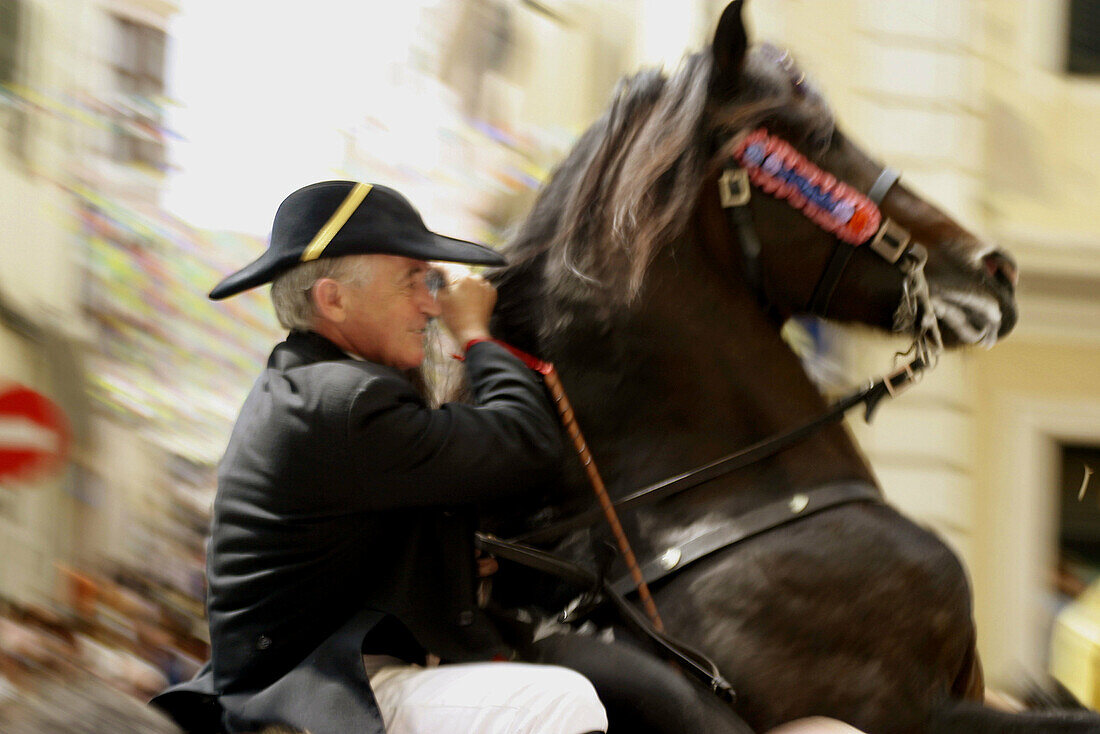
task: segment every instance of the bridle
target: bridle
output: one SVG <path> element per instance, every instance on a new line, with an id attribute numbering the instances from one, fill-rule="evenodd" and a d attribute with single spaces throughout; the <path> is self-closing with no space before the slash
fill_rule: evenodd
<path id="1" fill-rule="evenodd" d="M 836 287 L 854 252 L 859 246 L 868 246 L 891 264 L 897 263 L 912 246 L 908 231 L 882 214 L 879 208 L 885 195 L 900 177 L 900 172 L 886 166 L 865 196 L 820 169 L 785 141 L 761 128 L 741 135 L 733 141 L 733 150 L 718 181 L 720 200 L 740 243 L 746 280 L 762 302 L 767 302 L 759 261 L 761 246 L 753 224 L 750 206 L 753 185 L 777 198 L 784 199 L 824 229 L 834 234 L 835 244 L 830 259 L 818 280 L 807 307 L 809 313 L 824 317 Z"/>
<path id="2" fill-rule="evenodd" d="M 874 209 L 865 226 L 839 231 L 831 258 L 816 285 L 810 304 L 820 304 L 814 312 L 823 316 L 837 284 L 856 248 L 865 244 L 904 272 L 902 295 L 894 320 L 895 330 L 916 330 L 912 347 L 895 355 L 895 369 L 850 395 L 833 403 L 826 412 L 803 424 L 774 435 L 717 460 L 639 490 L 613 503 L 616 512 L 665 499 L 771 456 L 799 442 L 828 425 L 839 422 L 848 411 L 862 405 L 868 422 L 883 399 L 895 396 L 919 380 L 922 372 L 936 365 L 943 346 L 923 270 L 927 257 L 925 249 L 912 241 L 907 231 L 880 213 L 878 206 L 901 175 L 896 169 L 884 168 L 865 197 L 839 181 L 834 188 L 842 194 L 833 200 L 849 199 L 857 209 L 865 202 Z M 759 265 L 760 243 L 753 225 L 749 205 L 753 183 L 782 194 L 774 172 L 765 171 L 761 165 L 768 157 L 750 158 L 744 154 L 753 141 L 767 140 L 791 161 L 790 145 L 759 130 L 742 138 L 718 182 L 720 199 L 739 237 L 747 278 L 759 294 L 763 294 Z M 542 543 L 596 522 L 600 516 L 599 507 L 511 539 L 521 543 Z M 794 161 L 809 181 L 818 174 L 815 166 L 804 159 Z"/>
<path id="3" fill-rule="evenodd" d="M 813 290 L 805 311 L 826 318 L 833 294 L 857 248 L 866 246 L 903 272 L 903 291 L 893 322 L 894 331 L 913 331 L 917 334 L 913 346 L 899 357 L 914 354 L 928 367 L 934 366 L 943 347 L 924 272 L 928 251 L 912 240 L 909 232 L 881 212 L 882 201 L 901 175 L 899 170 L 885 166 L 865 195 L 818 168 L 788 143 L 761 128 L 735 137 L 731 153 L 718 180 L 719 197 L 740 246 L 745 279 L 761 304 L 769 312 L 773 307 L 768 299 L 759 262 L 761 247 L 752 219 L 750 203 L 754 185 L 774 197 L 786 200 L 825 230 L 835 234 L 833 251 Z"/>

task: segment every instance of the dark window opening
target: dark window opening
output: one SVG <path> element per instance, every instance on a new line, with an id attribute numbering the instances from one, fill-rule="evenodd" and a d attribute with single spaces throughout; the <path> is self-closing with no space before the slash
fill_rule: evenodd
<path id="1" fill-rule="evenodd" d="M 16 82 L 20 64 L 20 38 L 21 4 L 20 0 L 0 0 L 0 84 L 7 85 Z"/>
<path id="2" fill-rule="evenodd" d="M 1067 59 L 1066 71 L 1070 74 L 1095 75 L 1100 74 L 1100 0 L 1070 0 Z"/>
<path id="3" fill-rule="evenodd" d="M 1092 476 L 1092 471 L 1100 469 L 1100 447 L 1084 445 L 1062 444 L 1061 449 L 1060 503 L 1058 587 L 1066 596 L 1075 597 L 1087 585 L 1100 576 L 1100 477 Z"/>

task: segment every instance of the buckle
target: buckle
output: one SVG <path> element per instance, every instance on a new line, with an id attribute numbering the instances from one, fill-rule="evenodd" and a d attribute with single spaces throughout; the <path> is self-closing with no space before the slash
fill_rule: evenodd
<path id="1" fill-rule="evenodd" d="M 883 382 L 886 389 L 890 396 L 895 398 L 914 384 L 916 380 L 916 375 L 911 362 L 902 365 L 883 377 Z M 894 384 L 894 380 L 902 376 L 906 377 L 896 387 Z"/>
<path id="2" fill-rule="evenodd" d="M 750 184 L 747 170 L 743 168 L 725 168 L 719 179 L 719 190 L 722 208 L 744 206 L 749 202 L 751 194 Z"/>
<path id="3" fill-rule="evenodd" d="M 880 378 L 884 391 L 878 392 L 874 389 L 878 382 L 872 382 L 866 390 L 864 402 L 865 409 L 864 414 L 865 423 L 871 423 L 879 405 L 887 396 L 895 398 L 910 387 L 916 382 L 917 374 L 911 361 L 898 367 L 888 374 Z M 895 385 L 895 380 L 904 377 Z"/>
<path id="4" fill-rule="evenodd" d="M 885 218 L 884 222 L 870 243 L 871 248 L 890 263 L 896 263 L 909 246 L 910 240 L 910 235 L 908 231 L 888 218 Z"/>

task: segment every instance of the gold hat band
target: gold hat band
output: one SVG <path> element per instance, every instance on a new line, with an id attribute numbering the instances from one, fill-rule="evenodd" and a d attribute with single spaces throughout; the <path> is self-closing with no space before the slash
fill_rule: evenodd
<path id="1" fill-rule="evenodd" d="M 317 233 L 301 255 L 301 263 L 318 258 L 333 238 L 340 230 L 365 198 L 372 188 L 370 184 L 357 183 L 326 223 Z"/>

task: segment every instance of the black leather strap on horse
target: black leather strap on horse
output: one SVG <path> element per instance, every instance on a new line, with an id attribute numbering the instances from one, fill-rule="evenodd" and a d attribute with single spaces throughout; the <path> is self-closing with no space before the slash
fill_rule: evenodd
<path id="1" fill-rule="evenodd" d="M 791 522 L 797 521 L 827 509 L 855 502 L 883 502 L 880 489 L 864 481 L 832 483 L 796 493 L 785 499 L 765 505 L 724 521 L 720 527 L 707 531 L 667 549 L 641 566 L 646 583 L 651 584 L 713 553 Z M 628 594 L 634 587 L 632 578 L 624 577 L 612 582 L 610 587 L 620 594 Z"/>
<path id="2" fill-rule="evenodd" d="M 885 167 L 867 193 L 867 197 L 877 206 L 881 205 L 882 201 L 886 194 L 899 179 L 901 174 L 899 170 L 889 167 Z"/>
<path id="3" fill-rule="evenodd" d="M 807 309 L 810 313 L 824 317 L 833 294 L 850 259 L 856 250 L 855 246 L 837 238 L 833 252 L 827 265 L 815 287 Z M 866 195 L 878 207 L 888 191 L 900 177 L 900 171 L 886 166 L 881 172 Z M 888 219 L 874 239 L 879 239 L 893 228 Z M 906 243 L 909 238 L 906 233 Z M 895 257 L 891 262 L 897 261 Z M 889 259 L 889 255 L 883 255 Z"/>
<path id="4" fill-rule="evenodd" d="M 869 421 L 880 403 L 885 397 L 897 394 L 912 383 L 925 365 L 919 358 L 851 395 L 834 403 L 825 413 L 804 424 L 767 438 L 729 455 L 692 470 L 648 486 L 616 501 L 614 505 L 619 512 L 670 497 L 773 455 L 800 442 L 827 425 L 839 422 L 848 411 L 860 405 L 865 406 L 865 418 Z M 558 538 L 573 530 L 589 526 L 598 521 L 601 513 L 600 508 L 594 508 L 548 526 L 525 533 L 511 540 L 523 543 L 540 543 Z"/>
<path id="5" fill-rule="evenodd" d="M 751 186 L 747 172 L 744 168 L 729 166 L 723 172 L 719 179 L 719 194 L 722 207 L 726 210 L 731 226 L 735 230 L 742 254 L 742 265 L 746 282 L 763 308 L 768 308 L 769 304 L 764 288 L 759 259 L 761 244 L 754 228 L 751 211 L 748 205 L 751 198 Z"/>
<path id="6" fill-rule="evenodd" d="M 828 264 L 819 279 L 816 285 L 806 310 L 812 314 L 824 317 L 826 313 L 833 294 L 848 263 L 857 247 L 837 239 Z"/>
<path id="7" fill-rule="evenodd" d="M 725 700 L 732 702 L 736 694 L 715 663 L 702 653 L 656 629 L 646 617 L 607 582 L 581 566 L 541 550 L 510 541 L 505 541 L 488 534 L 476 533 L 475 540 L 478 548 L 499 558 L 555 576 L 583 589 L 598 589 L 602 597 L 615 608 L 619 618 L 629 631 L 654 645 L 665 658 L 674 662 Z"/>

